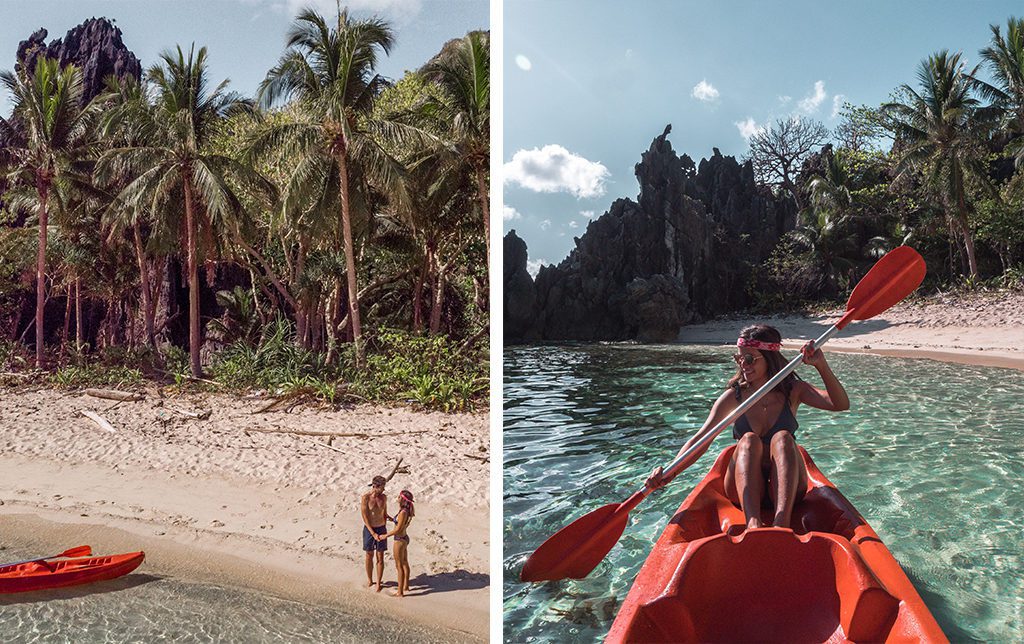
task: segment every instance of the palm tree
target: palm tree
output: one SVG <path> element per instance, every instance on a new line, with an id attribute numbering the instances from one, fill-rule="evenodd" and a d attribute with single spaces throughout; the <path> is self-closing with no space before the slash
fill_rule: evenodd
<path id="1" fill-rule="evenodd" d="M 986 169 L 982 145 L 989 133 L 992 121 L 992 111 L 981 107 L 978 99 L 972 96 L 973 80 L 977 68 L 967 73 L 959 52 L 951 56 L 945 49 L 922 61 L 917 74 L 921 89 L 920 94 L 908 85 L 903 85 L 900 90 L 906 103 L 887 103 L 882 108 L 892 119 L 898 151 L 897 171 L 902 174 L 912 170 L 924 172 L 927 187 L 942 198 L 948 218 L 955 223 L 962 236 L 967 255 L 970 275 L 977 278 L 978 272 L 973 239 L 968 219 L 969 207 L 966 198 L 965 182 L 972 178 L 986 186 Z"/>
<path id="2" fill-rule="evenodd" d="M 189 333 L 190 367 L 194 377 L 201 377 L 199 287 L 200 236 L 207 241 L 205 251 L 210 254 L 214 230 L 233 227 L 232 219 L 240 212 L 239 201 L 228 180 L 231 175 L 256 184 L 262 181 L 251 170 L 230 157 L 210 152 L 208 145 L 217 126 L 233 112 L 252 108 L 235 93 L 226 91 L 227 79 L 210 90 L 207 69 L 207 51 L 204 46 L 196 52 L 193 44 L 186 59 L 181 47 L 161 53 L 162 62 L 147 70 L 146 78 L 152 89 L 152 109 L 142 109 L 130 102 L 110 112 L 107 127 L 128 127 L 144 135 L 140 143 L 113 149 L 103 154 L 97 167 L 97 177 L 106 183 L 125 177 L 133 177 L 117 198 L 130 210 L 147 213 L 152 224 L 173 229 L 173 223 L 180 215 L 179 203 L 184 205 L 184 235 L 189 291 Z"/>
<path id="3" fill-rule="evenodd" d="M 73 64 L 62 68 L 56 60 L 40 56 L 32 73 L 25 70 L 16 75 L 7 71 L 0 72 L 0 81 L 13 94 L 14 106 L 10 122 L 0 117 L 0 128 L 11 136 L 11 144 L 4 152 L 4 164 L 9 170 L 8 179 L 34 186 L 36 191 L 38 220 L 38 244 L 36 274 L 36 368 L 44 367 L 44 310 L 46 298 L 46 252 L 49 221 L 49 201 L 56 181 L 68 186 L 88 183 L 88 173 L 83 166 L 90 156 L 95 146 L 93 134 L 100 107 L 99 101 L 84 102 L 85 89 L 81 72 Z"/>
<path id="4" fill-rule="evenodd" d="M 1009 137 L 1017 139 L 1011 143 L 1010 150 L 1016 154 L 1017 165 L 1024 163 L 1024 139 L 1020 138 L 1024 133 L 1024 19 L 1010 17 L 1008 20 L 1006 37 L 1002 37 L 999 25 L 990 25 L 992 39 L 989 46 L 981 50 L 980 54 L 987 63 L 996 84 L 991 84 L 975 79 L 975 83 L 982 95 L 1003 110 L 1004 116 L 1003 126 Z"/>
<path id="5" fill-rule="evenodd" d="M 362 360 L 361 327 L 355 245 L 353 239 L 353 207 L 361 199 L 365 209 L 369 209 L 368 181 L 381 188 L 393 202 L 408 203 L 402 164 L 383 147 L 382 143 L 425 138 L 420 130 L 387 120 L 373 118 L 372 109 L 375 99 L 388 83 L 374 72 L 379 52 L 388 53 L 395 42 L 390 26 L 380 19 L 352 20 L 346 11 L 340 12 L 334 29 L 314 10 L 305 10 L 298 15 L 289 32 L 286 51 L 259 86 L 258 97 L 264 109 L 294 97 L 294 118 L 286 123 L 271 124 L 254 136 L 248 148 L 248 155 L 260 156 L 275 150 L 294 159 L 294 168 L 282 191 L 282 207 L 322 212 L 336 203 L 340 208 L 341 232 L 346 261 L 348 309 L 357 362 Z"/>
<path id="6" fill-rule="evenodd" d="M 444 89 L 445 97 L 441 101 L 431 100 L 436 107 L 437 115 L 448 126 L 447 139 L 454 143 L 456 155 L 470 166 L 476 185 L 476 195 L 483 218 L 486 244 L 489 258 L 489 201 L 488 178 L 490 147 L 489 34 L 478 31 L 467 34 L 452 51 L 443 53 L 424 69 L 424 73 L 435 80 Z"/>

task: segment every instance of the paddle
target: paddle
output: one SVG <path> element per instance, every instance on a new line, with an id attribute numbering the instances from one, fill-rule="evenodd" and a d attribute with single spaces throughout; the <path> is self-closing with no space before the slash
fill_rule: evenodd
<path id="1" fill-rule="evenodd" d="M 21 561 L 10 563 L 0 564 L 0 567 L 4 567 L 36 562 L 43 562 L 49 559 L 61 558 L 87 557 L 92 555 L 91 546 L 87 545 L 84 545 L 71 548 L 59 554 L 45 557 Z"/>
<path id="2" fill-rule="evenodd" d="M 608 504 L 578 519 L 550 537 L 528 558 L 521 572 L 521 580 L 530 582 L 571 578 L 579 579 L 588 575 L 615 545 L 625 528 L 629 512 L 654 491 L 645 486 L 620 504 Z M 814 347 L 819 348 L 851 321 L 868 319 L 884 311 L 907 296 L 919 286 L 926 272 L 924 260 L 911 247 L 901 246 L 883 256 L 855 287 L 848 300 L 846 312 L 839 321 L 814 341 Z M 685 469 L 681 463 L 712 440 L 756 402 L 794 371 L 804 358 L 801 353 L 751 396 L 664 469 L 663 477 L 671 479 Z"/>

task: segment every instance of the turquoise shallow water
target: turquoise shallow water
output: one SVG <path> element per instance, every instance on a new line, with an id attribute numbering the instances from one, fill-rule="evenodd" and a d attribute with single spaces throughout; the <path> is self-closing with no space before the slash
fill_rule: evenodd
<path id="1" fill-rule="evenodd" d="M 143 642 L 244 642 L 248 644 L 316 642 L 456 642 L 469 640 L 463 634 L 411 626 L 400 620 L 350 615 L 336 609 L 299 603 L 248 590 L 146 575 L 138 572 L 121 579 L 44 593 L 28 593 L 0 597 L 0 640 L 6 643 L 38 643 L 73 642 L 77 644 Z M 2 561 L 20 560 L 33 555 L 4 548 L 0 553 Z"/>
<path id="2" fill-rule="evenodd" d="M 800 407 L 798 441 L 808 449 L 819 467 L 859 509 L 903 566 L 946 634 L 954 641 L 1019 641 L 1024 634 L 1024 378 L 1023 372 L 919 360 L 830 353 L 829 361 L 851 395 L 852 410 L 836 414 Z M 586 512 L 606 503 L 622 501 L 640 486 L 653 465 L 666 464 L 705 419 L 712 403 L 734 370 L 727 348 L 680 346 L 654 347 L 618 344 L 508 348 L 504 356 L 504 631 L 506 641 L 592 642 L 602 640 L 651 547 L 680 503 L 732 438 L 727 429 L 698 463 L 631 513 L 631 524 L 604 562 L 584 580 L 529 584 L 517 582 L 525 558 L 548 536 Z M 812 384 L 822 384 L 812 367 L 799 370 Z"/>

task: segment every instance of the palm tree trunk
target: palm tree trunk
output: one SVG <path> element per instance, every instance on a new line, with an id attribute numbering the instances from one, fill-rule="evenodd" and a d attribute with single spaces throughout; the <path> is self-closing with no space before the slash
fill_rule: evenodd
<path id="1" fill-rule="evenodd" d="M 147 344 L 152 348 L 156 348 L 155 333 L 155 308 L 152 304 L 151 283 L 148 267 L 144 254 L 139 221 L 135 221 L 133 227 L 134 242 L 140 273 L 141 289 L 144 320 Z"/>
<path id="2" fill-rule="evenodd" d="M 350 200 L 346 153 L 343 149 L 337 156 L 339 167 L 340 193 L 342 222 L 347 274 L 349 305 L 349 310 L 356 357 L 356 366 L 361 366 L 363 361 L 363 352 L 361 338 L 361 324 L 359 312 L 358 292 L 355 259 L 355 250 L 352 233 L 350 206 Z"/>
<path id="3" fill-rule="evenodd" d="M 422 331 L 423 325 L 423 316 L 422 297 L 423 289 L 426 277 L 429 271 L 429 250 L 425 249 L 424 259 L 421 268 L 417 273 L 413 294 L 413 332 L 418 334 Z"/>
<path id="4" fill-rule="evenodd" d="M 48 214 L 47 209 L 49 182 L 44 176 L 37 175 L 36 185 L 40 203 L 38 217 L 39 222 L 36 285 L 37 290 L 35 323 L 36 329 L 36 368 L 40 369 L 44 368 L 44 338 L 45 280 L 45 260 L 47 241 Z"/>
<path id="5" fill-rule="evenodd" d="M 186 221 L 187 264 L 189 288 L 189 342 L 190 364 L 193 377 L 202 378 L 202 371 L 200 358 L 199 282 L 197 246 L 193 199 L 190 178 L 186 177 L 184 182 Z"/>
<path id="6" fill-rule="evenodd" d="M 81 353 L 82 349 L 83 326 L 81 302 L 80 282 L 80 278 L 76 278 L 75 283 L 76 336 L 76 353 Z"/>
<path id="7" fill-rule="evenodd" d="M 435 253 L 432 258 L 436 268 L 436 272 L 431 313 L 430 326 L 430 334 L 437 334 L 440 330 L 441 318 L 444 300 L 445 282 L 445 275 L 446 267 L 440 265 Z"/>
<path id="8" fill-rule="evenodd" d="M 967 215 L 967 210 L 965 199 L 963 180 L 963 176 L 960 172 L 956 172 L 955 178 L 958 201 L 958 221 L 962 233 L 967 254 L 970 276 L 976 279 L 978 275 L 977 263 L 975 253 L 972 234 L 970 233 Z"/>
<path id="9" fill-rule="evenodd" d="M 489 202 L 488 187 L 486 177 L 486 168 L 482 167 L 476 167 L 477 191 L 477 195 L 483 215 L 488 264 L 490 259 L 490 237 L 489 214 Z"/>
<path id="10" fill-rule="evenodd" d="M 64 322 L 62 332 L 60 349 L 58 362 L 63 362 L 66 353 L 69 336 L 71 311 L 72 307 L 72 288 L 70 284 L 66 287 L 66 305 Z"/>

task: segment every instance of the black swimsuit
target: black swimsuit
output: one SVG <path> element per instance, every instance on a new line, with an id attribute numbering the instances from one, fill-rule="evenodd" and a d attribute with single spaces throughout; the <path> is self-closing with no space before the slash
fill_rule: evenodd
<path id="1" fill-rule="evenodd" d="M 799 426 L 798 422 L 791 410 L 788 398 L 783 408 L 775 422 L 772 426 L 765 434 L 760 437 L 763 443 L 768 444 L 773 436 L 780 431 L 788 431 L 794 435 Z M 735 421 L 733 428 L 733 435 L 734 439 L 738 440 L 745 434 L 753 431 L 745 414 Z M 737 401 L 742 401 L 741 393 L 738 383 L 735 387 L 735 392 Z"/>

